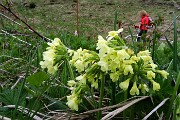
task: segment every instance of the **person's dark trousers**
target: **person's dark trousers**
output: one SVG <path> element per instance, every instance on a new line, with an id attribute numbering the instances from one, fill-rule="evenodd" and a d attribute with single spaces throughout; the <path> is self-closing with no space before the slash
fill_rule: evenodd
<path id="1" fill-rule="evenodd" d="M 140 42 L 141 35 L 148 32 L 146 31 L 148 30 L 140 30 L 140 32 L 138 34 L 137 38 L 137 42 Z"/>

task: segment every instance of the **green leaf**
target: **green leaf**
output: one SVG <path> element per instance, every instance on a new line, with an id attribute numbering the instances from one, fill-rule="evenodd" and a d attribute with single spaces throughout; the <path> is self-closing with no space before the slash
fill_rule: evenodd
<path id="1" fill-rule="evenodd" d="M 28 77 L 27 76 L 27 81 L 28 81 L 30 85 L 40 86 L 41 83 L 49 78 L 49 77 L 45 72 L 39 71 L 41 72 L 38 72 Z"/>

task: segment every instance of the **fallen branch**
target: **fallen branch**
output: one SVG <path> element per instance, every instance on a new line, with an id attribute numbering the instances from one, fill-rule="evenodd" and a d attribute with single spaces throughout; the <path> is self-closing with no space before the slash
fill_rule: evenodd
<path id="1" fill-rule="evenodd" d="M 50 40 L 50 39 L 44 36 L 43 36 L 35 30 L 28 24 L 14 13 L 15 12 L 12 12 L 10 8 L 8 8 L 2 4 L 0 2 L 0 6 L 1 6 L 6 10 L 12 14 L 15 18 L 19 20 L 26 25 L 29 29 L 40 37 L 47 42 L 52 40 Z"/>
<path id="2" fill-rule="evenodd" d="M 108 120 L 112 118 L 123 111 L 136 103 L 149 97 L 150 96 L 144 96 L 140 98 L 138 98 L 130 102 L 122 107 L 119 108 L 111 112 L 102 118 L 101 120 Z"/>
<path id="3" fill-rule="evenodd" d="M 156 109 L 158 109 L 163 105 L 164 105 L 167 100 L 169 100 L 169 98 L 164 99 L 158 106 L 157 106 L 147 115 L 141 120 L 147 120 L 149 117 L 150 116 L 156 111 L 158 110 Z"/>

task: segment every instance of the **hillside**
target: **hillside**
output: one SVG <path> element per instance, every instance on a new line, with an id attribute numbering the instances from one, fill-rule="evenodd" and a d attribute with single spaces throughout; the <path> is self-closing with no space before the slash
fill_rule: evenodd
<path id="1" fill-rule="evenodd" d="M 147 11 L 154 20 L 158 19 L 159 16 L 164 20 L 163 24 L 159 26 L 159 31 L 165 31 L 170 25 L 173 20 L 173 11 L 178 15 L 180 14 L 179 7 L 180 3 L 175 1 L 167 0 L 160 0 L 156 1 L 150 0 L 105 0 L 107 1 L 101 0 L 79 0 L 78 8 L 78 29 L 80 35 L 85 35 L 88 37 L 97 37 L 97 34 L 105 34 L 109 31 L 114 30 L 114 23 L 115 11 L 117 11 L 117 21 L 118 19 L 117 28 L 119 25 L 125 29 L 123 33 L 123 37 L 128 35 L 128 25 L 134 32 L 136 35 L 136 31 L 133 26 L 133 25 L 138 23 L 139 19 L 138 15 L 138 11 L 143 9 Z M 76 28 L 76 0 L 39 0 L 35 1 L 31 0 L 27 0 L 21 3 L 20 0 L 16 0 L 12 5 L 12 11 L 13 11 L 30 25 L 41 34 L 45 36 L 57 35 L 60 32 L 67 32 L 74 35 Z M 177 20 L 177 25 L 180 25 L 180 17 Z M 167 31 L 167 35 L 169 35 L 168 32 L 172 32 L 172 28 Z M 178 33 L 180 33 L 180 29 L 178 29 Z M 8 16 L 12 17 L 11 15 Z"/>

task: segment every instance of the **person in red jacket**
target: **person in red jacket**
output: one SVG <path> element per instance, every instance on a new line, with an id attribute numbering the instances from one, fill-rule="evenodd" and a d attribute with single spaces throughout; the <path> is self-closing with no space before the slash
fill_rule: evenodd
<path id="1" fill-rule="evenodd" d="M 138 33 L 136 41 L 139 42 L 140 42 L 140 37 L 141 39 L 142 34 L 147 33 L 147 32 L 149 28 L 149 17 L 146 11 L 144 10 L 143 10 L 139 12 L 140 18 L 141 16 L 140 26 L 135 26 L 135 28 L 139 28 L 139 33 Z"/>

